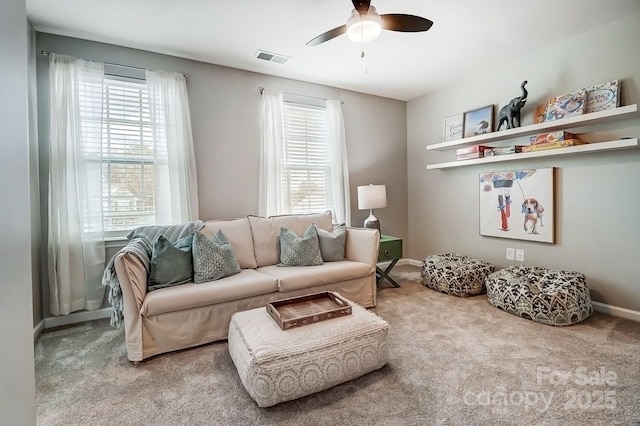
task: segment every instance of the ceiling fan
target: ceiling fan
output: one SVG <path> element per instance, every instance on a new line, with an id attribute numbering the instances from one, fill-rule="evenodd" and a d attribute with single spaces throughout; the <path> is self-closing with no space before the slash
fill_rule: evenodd
<path id="1" fill-rule="evenodd" d="M 387 14 L 379 15 L 374 6 L 370 5 L 371 1 L 366 1 L 352 0 L 354 8 L 346 24 L 335 28 L 320 35 L 307 42 L 306 45 L 313 46 L 323 43 L 345 33 L 346 33 L 350 40 L 357 42 L 365 42 L 372 41 L 380 35 L 382 29 L 401 32 L 421 32 L 429 30 L 434 23 L 430 20 L 419 16 L 403 14 Z"/>

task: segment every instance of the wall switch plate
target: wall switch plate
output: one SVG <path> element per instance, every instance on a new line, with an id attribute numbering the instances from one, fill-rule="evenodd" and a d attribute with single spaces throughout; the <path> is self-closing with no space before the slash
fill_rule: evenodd
<path id="1" fill-rule="evenodd" d="M 513 248 L 508 248 L 510 247 L 506 248 L 506 259 L 509 260 L 514 260 L 515 258 L 515 249 Z"/>
<path id="2" fill-rule="evenodd" d="M 524 250 L 522 249 L 516 249 L 515 256 L 515 260 L 522 262 L 524 262 L 525 258 Z"/>

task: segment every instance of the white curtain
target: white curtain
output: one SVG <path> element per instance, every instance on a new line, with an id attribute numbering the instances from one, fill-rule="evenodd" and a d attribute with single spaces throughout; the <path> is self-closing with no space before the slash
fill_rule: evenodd
<path id="1" fill-rule="evenodd" d="M 282 94 L 272 95 L 264 88 L 262 96 L 261 127 L 261 157 L 259 175 L 259 215 L 266 216 L 280 214 L 285 210 L 284 201 L 281 185 L 282 158 L 283 154 L 282 144 L 284 139 L 283 118 L 283 98 Z"/>
<path id="2" fill-rule="evenodd" d="M 326 106 L 328 122 L 328 129 L 332 175 L 332 190 L 334 202 L 335 214 L 337 223 L 346 223 L 347 226 L 351 226 L 350 192 L 346 140 L 341 100 L 327 100 Z"/>
<path id="3" fill-rule="evenodd" d="M 105 261 L 103 229 L 101 186 L 101 154 L 103 75 L 103 65 L 62 55 L 50 54 L 50 136 L 48 202 L 48 254 L 50 293 L 50 312 L 54 315 L 65 315 L 78 310 L 94 310 L 101 307 L 104 294 L 101 278 Z"/>
<path id="4" fill-rule="evenodd" d="M 146 71 L 146 76 L 149 95 L 151 123 L 156 149 L 154 172 L 155 180 L 156 225 L 176 224 L 198 219 L 198 196 L 196 166 L 189 107 L 185 76 L 181 74 L 161 71 Z"/>

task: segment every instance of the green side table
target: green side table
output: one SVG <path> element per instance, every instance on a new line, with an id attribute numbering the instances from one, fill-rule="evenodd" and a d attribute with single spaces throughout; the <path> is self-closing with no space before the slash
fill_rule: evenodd
<path id="1" fill-rule="evenodd" d="M 379 286 L 384 279 L 386 279 L 395 287 L 401 287 L 398 283 L 389 276 L 389 274 L 398 261 L 402 258 L 402 244 L 403 240 L 401 238 L 385 235 L 381 235 L 379 249 L 378 262 L 391 261 L 385 270 L 383 270 L 377 266 L 376 267 L 377 286 Z"/>

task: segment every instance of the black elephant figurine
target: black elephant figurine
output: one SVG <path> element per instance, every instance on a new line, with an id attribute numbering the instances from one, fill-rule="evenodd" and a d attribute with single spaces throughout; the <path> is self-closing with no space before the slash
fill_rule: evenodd
<path id="1" fill-rule="evenodd" d="M 525 104 L 527 99 L 528 93 L 525 87 L 527 83 L 526 80 L 521 83 L 522 94 L 521 96 L 514 98 L 506 105 L 501 108 L 498 115 L 498 125 L 496 130 L 497 132 L 505 121 L 507 125 L 507 129 L 513 128 L 521 126 L 521 109 Z"/>

